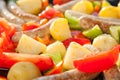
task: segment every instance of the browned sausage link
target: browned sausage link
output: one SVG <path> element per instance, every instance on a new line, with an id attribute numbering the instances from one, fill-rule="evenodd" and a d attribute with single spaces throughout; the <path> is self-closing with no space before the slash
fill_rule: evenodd
<path id="1" fill-rule="evenodd" d="M 77 12 L 69 10 L 67 10 L 67 14 L 68 13 L 77 18 L 79 18 L 79 22 L 80 26 L 84 29 L 88 29 L 93 27 L 94 25 L 98 24 L 103 31 L 103 32 L 108 33 L 109 30 L 108 30 L 111 25 L 120 25 L 120 20 L 118 19 L 105 18 L 93 16 L 94 15 L 89 15 Z"/>
<path id="2" fill-rule="evenodd" d="M 50 34 L 49 30 L 50 24 L 56 19 L 51 19 L 49 22 L 44 25 L 43 25 L 40 27 L 32 30 L 26 31 L 21 31 L 17 32 L 13 35 L 12 40 L 14 42 L 18 42 L 22 35 L 23 34 L 25 34 L 33 38 L 38 37 L 36 36 L 40 37 L 44 37 L 45 35 L 49 35 Z"/>
<path id="3" fill-rule="evenodd" d="M 25 22 L 32 21 L 36 22 L 40 21 L 39 17 L 31 14 L 27 13 L 20 9 L 21 8 L 17 6 L 15 2 L 11 0 L 11 1 L 8 2 L 8 9 L 15 15 L 19 17 L 25 21 Z"/>
<path id="4" fill-rule="evenodd" d="M 119 69 L 116 65 L 111 68 L 105 71 L 104 70 L 104 74 L 105 80 L 120 80 L 120 70 Z"/>
<path id="5" fill-rule="evenodd" d="M 5 0 L 0 0 L 0 16 L 4 17 L 6 19 L 10 22 L 17 24 L 23 24 L 25 22 L 23 20 L 15 16 L 7 10 L 7 9 L 6 5 Z"/>
<path id="6" fill-rule="evenodd" d="M 120 25 L 120 23 L 115 22 L 117 23 L 105 21 L 101 20 L 103 19 L 99 19 L 91 18 L 86 16 L 82 16 L 79 20 L 80 22 L 80 26 L 84 29 L 88 29 L 94 27 L 95 25 L 99 25 L 103 32 L 108 33 L 109 33 L 109 27 L 113 25 Z"/>
<path id="7" fill-rule="evenodd" d="M 98 76 L 99 73 L 85 73 L 81 72 L 76 69 L 72 69 L 74 70 L 70 70 L 60 74 L 53 75 L 41 77 L 34 79 L 35 80 L 91 80 L 95 78 L 97 76 Z"/>

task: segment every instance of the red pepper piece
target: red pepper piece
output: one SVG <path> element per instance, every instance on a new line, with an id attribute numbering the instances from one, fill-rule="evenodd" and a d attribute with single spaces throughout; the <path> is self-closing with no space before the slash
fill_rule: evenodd
<path id="1" fill-rule="evenodd" d="M 89 39 L 83 38 L 71 38 L 64 40 L 63 43 L 65 46 L 66 47 L 68 47 L 71 42 L 76 42 L 80 44 L 80 45 L 89 44 L 91 43 Z"/>
<path id="2" fill-rule="evenodd" d="M 16 30 L 15 27 L 9 25 L 7 21 L 3 19 L 0 18 L 0 34 L 4 32 L 10 37 L 14 34 Z"/>
<path id="3" fill-rule="evenodd" d="M 49 5 L 49 1 L 47 0 L 42 0 L 42 10 L 43 10 Z"/>
<path id="4" fill-rule="evenodd" d="M 78 30 L 71 30 L 71 34 L 73 38 L 86 38 L 82 33 L 82 31 Z"/>
<path id="5" fill-rule="evenodd" d="M 62 73 L 63 61 L 62 61 L 59 63 L 52 69 L 46 73 L 44 74 L 46 75 L 50 75 Z"/>
<path id="6" fill-rule="evenodd" d="M 49 20 L 56 17 L 64 17 L 63 13 L 59 11 L 52 8 L 46 8 L 46 10 L 45 10 L 41 13 L 39 15 L 40 19 L 48 19 Z"/>
<path id="7" fill-rule="evenodd" d="M 0 75 L 0 80 L 7 80 L 5 77 L 1 76 Z"/>
<path id="8" fill-rule="evenodd" d="M 3 68 L 9 68 L 13 65 L 18 62 L 25 61 L 31 62 L 35 64 L 40 70 L 41 71 L 49 70 L 50 69 L 54 67 L 54 63 L 51 57 L 42 55 L 35 55 L 25 54 L 11 53 L 7 53 L 3 52 L 5 53 L 0 53 L 0 67 Z"/>
<path id="9" fill-rule="evenodd" d="M 120 45 L 108 51 L 98 53 L 98 54 L 87 57 L 82 59 L 76 60 L 75 59 L 74 64 L 75 68 L 76 68 L 81 71 L 90 73 L 97 72 L 101 72 L 102 71 L 110 68 L 114 65 L 115 65 L 116 62 L 118 58 L 119 54 L 120 50 L 119 52 L 120 46 Z"/>
<path id="10" fill-rule="evenodd" d="M 69 2 L 71 0 L 53 0 L 53 4 L 56 5 L 54 4 L 59 4 L 59 5 Z"/>
<path id="11" fill-rule="evenodd" d="M 39 27 L 40 25 L 36 23 L 32 22 L 28 22 L 24 24 L 23 23 L 22 29 L 23 31 L 27 30 L 31 30 Z"/>
<path id="12" fill-rule="evenodd" d="M 1 32 L 0 43 L 0 49 L 5 52 L 14 52 L 15 51 L 15 47 L 12 41 L 11 41 L 9 36 L 4 32 L 2 34 Z"/>

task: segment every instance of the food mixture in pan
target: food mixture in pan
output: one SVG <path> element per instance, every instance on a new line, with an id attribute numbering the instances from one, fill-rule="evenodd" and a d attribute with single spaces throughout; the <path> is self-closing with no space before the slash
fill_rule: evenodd
<path id="1" fill-rule="evenodd" d="M 0 80 L 120 80 L 120 59 L 119 55 L 120 51 L 120 19 L 119 21 L 120 15 L 120 3 L 116 3 L 113 5 L 106 0 L 55 0 L 51 3 L 47 0 L 0 0 Z"/>

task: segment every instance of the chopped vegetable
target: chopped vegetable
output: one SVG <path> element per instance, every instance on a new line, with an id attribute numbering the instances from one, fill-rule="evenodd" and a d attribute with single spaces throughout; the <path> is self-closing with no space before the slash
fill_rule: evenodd
<path id="1" fill-rule="evenodd" d="M 107 34 L 103 34 L 97 37 L 93 40 L 92 45 L 96 47 L 98 50 L 102 51 L 106 51 L 111 49 L 115 46 L 119 44 L 117 42 L 111 35 Z"/>
<path id="2" fill-rule="evenodd" d="M 10 37 L 14 34 L 16 30 L 14 26 L 10 26 L 6 20 L 1 18 L 0 19 L 0 34 L 3 32 L 5 32 L 7 36 L 8 35 Z"/>
<path id="3" fill-rule="evenodd" d="M 102 2 L 102 6 L 101 4 L 102 8 L 107 7 L 112 5 L 106 0 L 103 0 Z"/>
<path id="4" fill-rule="evenodd" d="M 64 58 L 63 68 L 69 70 L 74 68 L 73 61 L 80 58 L 84 57 L 90 54 L 92 52 L 90 51 L 86 48 L 79 44 L 75 42 L 71 42 L 67 50 L 66 54 Z"/>
<path id="5" fill-rule="evenodd" d="M 98 12 L 100 11 L 101 7 L 101 1 L 93 1 L 94 11 L 95 12 L 99 13 Z"/>
<path id="6" fill-rule="evenodd" d="M 34 39 L 24 34 L 23 34 L 20 40 L 19 41 L 18 45 L 17 46 L 16 51 L 23 54 L 38 54 L 43 53 L 46 49 L 46 45 L 38 41 L 37 41 Z"/>
<path id="7" fill-rule="evenodd" d="M 50 33 L 55 40 L 63 41 L 64 40 L 72 37 L 71 34 L 70 30 L 67 19 L 63 18 L 59 18 L 57 19 L 51 24 L 50 29 Z"/>
<path id="8" fill-rule="evenodd" d="M 51 57 L 43 55 L 37 55 L 25 54 L 11 53 L 7 53 L 3 52 L 5 53 L 0 53 L 0 67 L 3 68 L 9 68 L 15 64 L 15 63 L 25 61 L 31 62 L 35 64 L 40 70 L 41 71 L 49 70 L 50 69 L 54 67 L 54 63 Z"/>
<path id="9" fill-rule="evenodd" d="M 42 10 L 47 9 L 45 8 L 49 5 L 49 1 L 47 0 L 42 0 Z"/>
<path id="10" fill-rule="evenodd" d="M 66 46 L 64 47 L 68 47 L 71 42 L 76 42 L 80 44 L 80 45 L 89 44 L 92 42 L 88 39 L 86 38 L 70 38 L 65 40 L 64 39 L 63 44 Z"/>
<path id="11" fill-rule="evenodd" d="M 14 34 L 16 30 L 15 27 L 9 25 L 7 21 L 1 18 L 0 21 L 0 49 L 3 51 L 7 52 L 11 52 L 15 51 L 15 47 L 12 41 L 11 40 L 12 35 Z"/>
<path id="12" fill-rule="evenodd" d="M 57 64 L 62 60 L 61 55 L 60 53 L 45 53 L 41 55 L 46 55 L 51 57 L 55 64 L 56 65 Z"/>
<path id="13" fill-rule="evenodd" d="M 119 43 L 120 43 L 120 26 L 110 26 L 109 30 L 112 37 Z"/>
<path id="14" fill-rule="evenodd" d="M 88 30 L 83 31 L 83 35 L 92 40 L 96 37 L 104 33 L 102 32 L 101 28 L 97 25 L 94 26 L 94 27 Z"/>
<path id="15" fill-rule="evenodd" d="M 24 24 L 23 23 L 22 29 L 23 31 L 30 30 L 37 28 L 41 25 L 36 23 L 29 21 L 31 22 L 28 22 Z"/>
<path id="16" fill-rule="evenodd" d="M 53 0 L 53 4 L 56 5 L 56 4 L 61 5 L 70 1 L 71 0 Z"/>
<path id="17" fill-rule="evenodd" d="M 1 32 L 0 43 L 0 49 L 5 52 L 14 52 L 15 50 L 15 46 L 13 42 L 11 41 L 9 36 L 5 34 L 7 33 L 4 32 L 2 34 Z"/>
<path id="18" fill-rule="evenodd" d="M 33 14 L 37 14 L 41 11 L 42 7 L 42 0 L 17 0 L 16 2 L 19 7 L 26 12 Z"/>
<path id="19" fill-rule="evenodd" d="M 113 6 L 107 6 L 109 7 L 102 8 L 99 13 L 98 15 L 101 17 L 110 18 L 119 18 L 118 8 Z M 112 14 L 111 15 L 111 13 L 112 13 Z"/>
<path id="20" fill-rule="evenodd" d="M 82 0 L 78 2 L 74 5 L 73 4 L 72 10 L 79 12 L 88 14 L 92 14 L 94 10 L 94 8 L 92 2 L 91 2 L 88 0 Z"/>
<path id="21" fill-rule="evenodd" d="M 78 29 L 76 30 L 82 29 L 79 24 L 79 22 L 78 18 L 77 18 L 73 16 L 67 11 L 65 11 L 65 15 L 64 13 L 66 19 L 67 19 L 71 29 Z"/>
<path id="22" fill-rule="evenodd" d="M 52 69 L 46 73 L 44 74 L 47 75 L 52 75 L 62 73 L 63 61 L 60 62 Z"/>
<path id="23" fill-rule="evenodd" d="M 57 41 L 53 43 L 49 45 L 48 44 L 46 51 L 44 53 L 54 54 L 55 53 L 59 53 L 62 59 L 64 58 L 66 51 L 66 49 L 63 43 L 59 41 Z"/>
<path id="24" fill-rule="evenodd" d="M 114 65 L 115 65 L 119 55 L 120 50 L 118 49 L 120 49 L 120 45 L 118 46 L 117 46 L 110 50 L 102 52 L 100 52 L 96 54 L 94 54 L 90 56 L 82 58 L 78 60 L 75 60 L 74 63 L 75 68 L 76 68 L 81 71 L 89 73 L 100 72 L 110 68 Z"/>
<path id="25" fill-rule="evenodd" d="M 73 38 L 85 38 L 85 37 L 82 32 L 83 31 L 77 30 L 71 30 L 71 34 Z"/>
<path id="26" fill-rule="evenodd" d="M 7 78 L 9 80 L 21 80 L 19 79 L 24 80 L 31 80 L 40 76 L 41 76 L 41 73 L 38 67 L 34 64 L 30 62 L 19 62 L 17 63 L 11 67 L 8 73 Z"/>
<path id="27" fill-rule="evenodd" d="M 44 19 L 45 18 L 49 20 L 56 17 L 64 17 L 63 13 L 59 11 L 54 9 L 55 8 L 47 8 L 39 14 L 40 19 Z"/>
<path id="28" fill-rule="evenodd" d="M 0 80 L 7 80 L 5 77 L 1 76 L 0 75 Z"/>

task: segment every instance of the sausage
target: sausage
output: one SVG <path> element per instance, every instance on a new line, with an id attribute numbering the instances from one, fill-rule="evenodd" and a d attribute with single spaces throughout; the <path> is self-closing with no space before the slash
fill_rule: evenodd
<path id="1" fill-rule="evenodd" d="M 20 18 L 26 22 L 31 21 L 37 22 L 40 21 L 39 17 L 25 12 L 18 7 L 14 1 L 15 0 L 11 0 L 9 1 L 8 2 L 7 6 L 9 10 L 9 11 L 13 12 L 12 13 Z"/>
<path id="2" fill-rule="evenodd" d="M 27 31 L 21 31 L 17 32 L 13 35 L 12 40 L 14 42 L 18 42 L 22 35 L 23 34 L 25 34 L 33 38 L 38 37 L 36 36 L 40 37 L 44 37 L 45 35 L 49 35 L 50 33 L 49 29 L 50 25 L 56 18 L 55 19 L 51 19 L 50 22 L 49 20 L 47 24 L 46 22 L 46 24 L 41 26 L 41 27 L 31 30 Z"/>
<path id="3" fill-rule="evenodd" d="M 107 18 L 98 17 L 91 15 L 86 14 L 77 12 L 71 10 L 67 10 L 66 12 L 75 17 L 79 19 L 79 24 L 82 28 L 86 30 L 87 29 L 89 29 L 95 26 L 96 24 L 99 25 L 103 32 L 108 33 L 109 31 L 109 27 L 113 25 L 120 25 L 120 20 L 119 19 L 115 19 Z"/>
<path id="4" fill-rule="evenodd" d="M 86 16 L 82 16 L 81 18 L 80 16 L 79 22 L 80 20 L 79 25 L 84 29 L 89 29 L 95 26 L 95 25 L 99 25 L 99 26 L 102 30 L 104 33 L 109 33 L 109 27 L 115 25 L 120 25 L 120 23 L 118 22 L 113 22 L 105 21 L 102 19 L 91 18 Z"/>
<path id="5" fill-rule="evenodd" d="M 72 69 L 74 70 L 71 70 L 64 72 L 60 74 L 51 75 L 49 76 L 45 76 L 34 79 L 35 80 L 91 80 L 98 76 L 100 74 L 98 73 L 87 73 L 81 72 L 76 69 Z"/>
<path id="6" fill-rule="evenodd" d="M 10 12 L 8 10 L 6 6 L 6 4 L 4 0 L 0 0 L 0 16 L 1 16 L 8 20 L 8 21 L 13 23 L 22 25 L 24 22 L 24 21 L 16 16 L 15 16 Z"/>
<path id="7" fill-rule="evenodd" d="M 120 80 L 120 71 L 117 65 L 114 65 L 113 67 L 105 71 L 104 70 L 104 74 L 105 80 Z"/>

